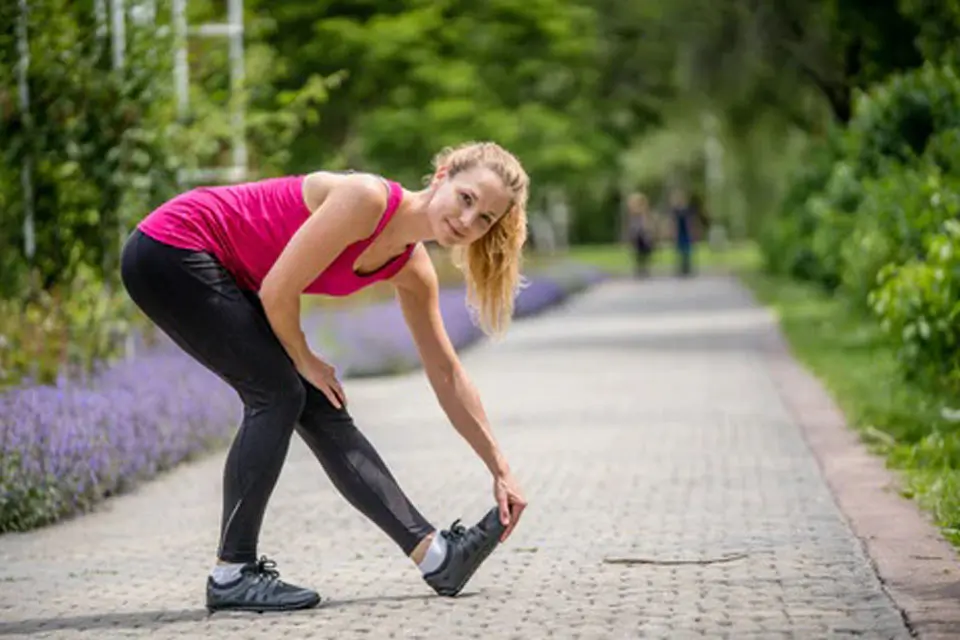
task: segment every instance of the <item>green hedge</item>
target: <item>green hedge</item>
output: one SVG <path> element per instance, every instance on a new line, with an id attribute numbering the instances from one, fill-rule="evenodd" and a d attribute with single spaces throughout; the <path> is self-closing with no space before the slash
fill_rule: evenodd
<path id="1" fill-rule="evenodd" d="M 957 231 L 960 217 L 960 79 L 951 67 L 928 64 L 921 69 L 895 75 L 857 98 L 853 118 L 846 128 L 837 128 L 810 152 L 804 173 L 797 176 L 780 212 L 763 232 L 762 245 L 767 271 L 814 282 L 876 319 L 902 354 L 904 375 L 920 376 L 933 385 L 960 392 L 959 330 L 960 320 L 960 237 Z"/>
<path id="2" fill-rule="evenodd" d="M 954 218 L 943 223 L 941 230 L 927 234 L 925 241 L 926 249 L 921 255 L 901 263 L 891 262 L 884 266 L 879 275 L 877 288 L 869 295 L 873 310 L 882 320 L 883 329 L 899 343 L 905 369 L 910 375 L 941 381 L 949 389 L 960 390 L 960 220 Z"/>
<path id="3" fill-rule="evenodd" d="M 25 24 L 29 55 L 27 79 L 29 110 L 21 110 L 17 29 L 0 29 L 0 245 L 0 388 L 26 377 L 45 382 L 116 354 L 122 348 L 127 325 L 134 316 L 118 285 L 118 255 L 125 234 L 151 206 L 177 192 L 176 171 L 184 165 L 177 146 L 186 129 L 176 122 L 172 85 L 171 37 L 151 25 L 126 21 L 125 66 L 114 70 L 110 31 L 99 34 L 92 2 L 65 0 L 30 2 Z M 29 200 L 21 177 L 25 166 L 31 178 L 34 243 L 30 252 L 25 231 Z M 0 22 L 13 26 L 22 20 L 17 3 L 3 3 Z M 157 2 L 157 18 L 169 18 L 169 0 Z"/>
<path id="4" fill-rule="evenodd" d="M 175 149 L 179 137 L 171 92 L 172 58 L 169 39 L 150 27 L 127 21 L 126 66 L 114 71 L 109 34 L 97 37 L 94 13 L 86 1 L 47 0 L 30 3 L 26 28 L 30 57 L 28 77 L 29 112 L 21 112 L 17 64 L 0 64 L 0 80 L 7 108 L 0 110 L 0 147 L 4 168 L 0 175 L 0 260 L 0 298 L 18 295 L 31 284 L 46 289 L 72 281 L 83 267 L 103 279 L 115 274 L 121 236 L 150 205 L 176 192 L 176 171 L 181 164 Z M 25 161 L 31 168 L 36 245 L 32 256 L 26 254 L 23 222 L 27 214 L 21 174 Z M 16 30 L 0 31 L 0 50 L 5 61 L 18 61 Z M 20 18 L 16 3 L 7 3 L 2 22 L 15 25 Z"/>
<path id="5" fill-rule="evenodd" d="M 28 377 L 41 383 L 115 357 L 123 347 L 130 323 L 139 317 L 120 286 L 118 263 L 123 240 L 136 223 L 155 206 L 191 185 L 179 183 L 179 170 L 222 164 L 229 154 L 230 114 L 224 95 L 229 73 L 223 42 L 191 41 L 190 114 L 178 118 L 175 89 L 171 0 L 156 0 L 154 21 L 126 20 L 123 67 L 114 69 L 110 16 L 99 34 L 92 0 L 45 0 L 28 3 L 27 21 L 29 110 L 20 109 L 18 26 L 21 16 L 18 2 L 0 3 L 0 35 L 0 389 Z M 250 20 L 246 52 L 247 71 L 256 80 L 249 96 L 247 115 L 248 150 L 253 176 L 278 174 L 291 140 L 316 121 L 316 111 L 336 79 L 308 76 L 297 89 L 279 91 L 275 85 L 284 72 L 276 63 L 276 52 L 263 44 L 262 19 Z M 21 178 L 25 165 L 31 173 L 35 245 L 29 253 L 24 230 L 28 202 Z M 216 18 L 218 6 L 209 0 L 191 0 L 188 6 L 190 23 Z"/>
<path id="6" fill-rule="evenodd" d="M 960 501 L 960 176 L 960 81 L 952 67 L 927 64 L 924 68 L 895 75 L 858 98 L 850 125 L 836 128 L 811 151 L 778 215 L 772 217 L 760 241 L 767 271 L 776 276 L 761 288 L 765 297 L 782 305 L 784 326 L 797 353 L 830 387 L 851 423 L 871 445 L 884 453 L 889 464 L 903 472 L 902 490 L 930 512 L 946 536 L 959 545 Z"/>

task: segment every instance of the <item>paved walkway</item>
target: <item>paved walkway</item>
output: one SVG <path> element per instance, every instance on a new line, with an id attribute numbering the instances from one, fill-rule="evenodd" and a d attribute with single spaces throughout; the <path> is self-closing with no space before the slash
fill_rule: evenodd
<path id="1" fill-rule="evenodd" d="M 464 357 L 531 504 L 515 536 L 486 562 L 459 600 L 432 597 L 411 564 L 378 532 L 340 499 L 305 447 L 296 440 L 267 515 L 261 546 L 290 580 L 316 586 L 329 603 L 312 611 L 275 615 L 207 614 L 202 606 L 204 578 L 216 543 L 222 453 L 192 464 L 112 501 L 97 513 L 37 532 L 0 537 L 0 636 L 38 638 L 152 637 L 241 638 L 688 638 L 909 638 L 910 633 L 835 501 L 800 428 L 780 396 L 770 372 L 768 351 L 775 336 L 770 319 L 729 279 L 705 278 L 685 282 L 609 283 L 550 314 L 518 324 L 507 341 L 474 349 Z M 353 381 L 347 387 L 355 416 L 423 511 L 444 526 L 458 516 L 471 523 L 492 504 L 490 481 L 483 468 L 444 419 L 420 373 L 392 379 Z"/>

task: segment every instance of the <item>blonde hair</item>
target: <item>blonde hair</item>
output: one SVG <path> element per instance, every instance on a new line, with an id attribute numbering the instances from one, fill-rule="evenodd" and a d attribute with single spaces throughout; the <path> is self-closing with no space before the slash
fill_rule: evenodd
<path id="1" fill-rule="evenodd" d="M 467 290 L 467 305 L 479 327 L 488 335 L 501 336 L 508 327 L 513 315 L 515 298 L 523 284 L 521 272 L 522 250 L 527 238 L 527 207 L 529 178 L 518 159 L 494 142 L 468 142 L 455 147 L 445 148 L 434 157 L 433 164 L 435 170 L 445 167 L 449 177 L 477 166 L 486 167 L 499 176 L 512 197 L 508 210 L 483 236 L 466 246 L 453 247 L 452 254 L 453 263 L 464 274 Z"/>

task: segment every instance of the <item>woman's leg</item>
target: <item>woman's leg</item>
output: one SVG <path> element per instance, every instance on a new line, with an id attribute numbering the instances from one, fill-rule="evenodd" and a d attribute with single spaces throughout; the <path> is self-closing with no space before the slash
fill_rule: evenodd
<path id="1" fill-rule="evenodd" d="M 244 419 L 228 455 L 224 476 L 224 499 L 220 559 L 247 563 L 255 554 L 260 521 L 282 465 L 294 425 L 345 499 L 390 536 L 422 568 L 426 582 L 441 595 L 456 595 L 497 544 L 504 529 L 494 507 L 470 530 L 456 524 L 438 534 L 407 498 L 369 441 L 357 430 L 346 410 L 336 409 L 322 393 L 298 375 L 269 326 L 258 297 L 238 291 L 232 278 L 209 256 L 166 247 L 141 234 L 133 234 L 124 250 L 123 279 L 135 302 L 185 350 L 236 388 L 244 401 Z M 315 593 L 301 589 L 297 595 L 274 594 L 265 601 L 241 582 L 227 595 L 214 594 L 214 602 L 208 585 L 208 608 L 264 609 L 315 605 Z"/>
<path id="2" fill-rule="evenodd" d="M 497 545 L 504 528 L 499 520 L 498 510 L 495 506 L 475 525 L 468 529 L 456 522 L 447 530 L 437 532 L 409 500 L 371 443 L 357 428 L 347 410 L 334 407 L 322 392 L 305 381 L 306 399 L 297 430 L 323 467 L 334 485 L 347 501 L 374 523 L 387 535 L 419 566 L 427 583 L 439 594 L 450 596 L 457 595 L 479 566 Z"/>
<path id="3" fill-rule="evenodd" d="M 247 294 L 239 289 L 231 275 L 209 254 L 173 248 L 158 242 L 136 230 L 128 240 L 122 256 L 122 279 L 133 301 L 183 349 L 233 387 L 243 402 L 243 419 L 227 456 L 223 478 L 223 507 L 218 559 L 231 565 L 232 571 L 221 572 L 221 583 L 233 583 L 237 593 L 212 595 L 208 585 L 208 605 L 212 608 L 252 608 L 257 610 L 311 606 L 319 600 L 315 593 L 262 577 L 276 578 L 276 574 L 257 562 L 257 543 L 266 506 L 277 481 L 288 450 L 290 438 L 304 404 L 305 390 L 295 369 L 267 322 Z M 251 591 L 250 584 L 262 585 Z"/>
<path id="4" fill-rule="evenodd" d="M 340 409 L 333 406 L 322 392 L 307 383 L 305 407 L 296 430 L 321 464 L 336 488 L 350 504 L 372 521 L 398 545 L 406 555 L 410 555 L 421 541 L 435 530 L 404 493 L 382 459 L 367 438 L 358 430 L 346 408 Z"/>

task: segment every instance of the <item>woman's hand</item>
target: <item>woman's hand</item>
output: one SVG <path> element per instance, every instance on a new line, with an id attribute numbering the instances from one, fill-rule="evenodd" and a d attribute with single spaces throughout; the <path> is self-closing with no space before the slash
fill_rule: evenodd
<path id="1" fill-rule="evenodd" d="M 341 409 L 346 405 L 346 397 L 341 385 L 337 379 L 334 367 L 310 352 L 298 365 L 297 369 L 304 378 L 323 393 L 336 408 Z"/>
<path id="2" fill-rule="evenodd" d="M 501 537 L 501 542 L 506 540 L 513 530 L 527 505 L 526 501 L 523 497 L 518 484 L 510 471 L 494 476 L 494 493 L 499 509 L 501 522 L 506 528 Z"/>

